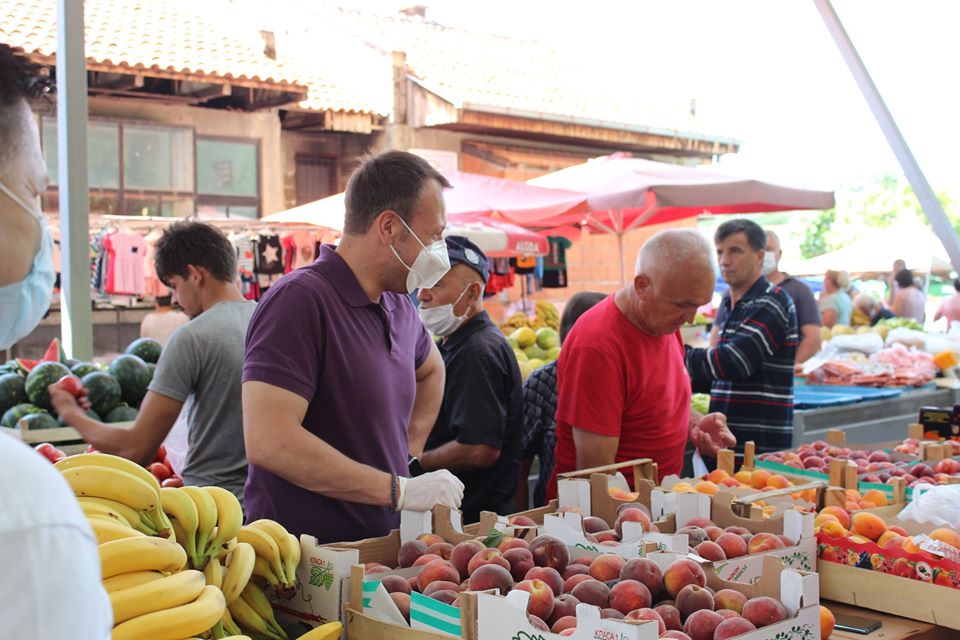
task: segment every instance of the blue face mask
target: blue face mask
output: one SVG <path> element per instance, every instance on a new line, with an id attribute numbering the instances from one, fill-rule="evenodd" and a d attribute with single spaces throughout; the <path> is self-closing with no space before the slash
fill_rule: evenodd
<path id="1" fill-rule="evenodd" d="M 39 323 L 50 306 L 56 275 L 53 265 L 53 240 L 45 224 L 33 214 L 34 208 L 30 207 L 4 184 L 0 181 L 0 190 L 38 221 L 41 229 L 41 241 L 40 248 L 31 266 L 30 272 L 22 281 L 0 287 L 0 349 L 6 349 L 28 335 Z"/>

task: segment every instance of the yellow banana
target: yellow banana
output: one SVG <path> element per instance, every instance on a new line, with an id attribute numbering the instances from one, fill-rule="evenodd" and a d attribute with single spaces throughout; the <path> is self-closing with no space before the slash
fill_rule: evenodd
<path id="1" fill-rule="evenodd" d="M 183 568 L 186 562 L 186 555 L 182 547 L 174 542 L 154 537 L 139 537 L 116 540 L 99 545 L 98 549 L 101 561 L 102 578 L 106 579 L 124 573 L 146 570 L 153 570 L 167 572 L 176 572 Z"/>
<path id="2" fill-rule="evenodd" d="M 206 586 L 194 602 L 142 615 L 123 622 L 113 628 L 112 640 L 176 640 L 198 635 L 210 629 L 221 619 L 225 606 L 222 594 L 216 587 Z"/>
<path id="3" fill-rule="evenodd" d="M 202 568 L 205 562 L 207 544 L 211 534 L 217 522 L 217 513 L 216 504 L 210 494 L 198 487 L 189 486 L 181 489 L 192 499 L 196 506 L 198 514 L 198 526 L 195 538 L 195 545 L 198 568 Z"/>
<path id="4" fill-rule="evenodd" d="M 220 554 L 223 550 L 221 547 L 236 536 L 243 523 L 243 513 L 241 505 L 233 493 L 220 487 L 214 486 L 207 486 L 201 488 L 208 493 L 215 503 L 217 515 L 217 524 L 216 535 L 208 543 L 206 551 L 208 555 Z"/>
<path id="5" fill-rule="evenodd" d="M 246 542 L 253 547 L 257 555 L 262 557 L 267 561 L 268 565 L 279 580 L 283 583 L 285 578 L 281 560 L 280 552 L 276 542 L 270 535 L 259 529 L 248 526 L 244 526 L 237 535 L 238 542 Z"/>
<path id="6" fill-rule="evenodd" d="M 139 478 L 153 488 L 155 492 L 159 494 L 161 488 L 158 480 L 150 471 L 128 459 L 103 453 L 92 453 L 82 455 L 70 456 L 61 460 L 54 465 L 61 472 L 71 469 L 94 466 L 104 468 L 109 468 L 127 473 Z"/>
<path id="7" fill-rule="evenodd" d="M 77 496 L 92 496 L 115 500 L 140 511 L 151 511 L 159 508 L 159 493 L 154 491 L 151 486 L 139 478 L 126 472 L 108 467 L 88 466 L 66 468 L 62 474 Z"/>
<path id="8" fill-rule="evenodd" d="M 134 509 L 118 501 L 95 497 L 82 497 L 78 499 L 82 507 L 85 504 L 99 504 L 120 514 L 126 519 L 131 527 L 147 535 L 156 535 L 158 531 L 157 527 L 149 523 L 145 513 Z"/>
<path id="9" fill-rule="evenodd" d="M 300 636 L 298 640 L 334 640 L 340 637 L 343 629 L 343 624 L 337 620 L 333 622 L 329 622 L 314 628 L 309 632 Z"/>
<path id="10" fill-rule="evenodd" d="M 135 572 L 120 574 L 103 580 L 103 586 L 108 593 L 134 587 L 164 578 L 166 574 L 156 571 L 135 571 Z"/>
<path id="11" fill-rule="evenodd" d="M 285 639 L 287 638 L 287 634 L 278 623 L 274 616 L 272 606 L 264 592 L 256 585 L 252 583 L 248 583 L 241 593 L 241 597 L 266 623 L 269 628 L 277 635 Z"/>
<path id="12" fill-rule="evenodd" d="M 249 581 L 252 575 L 256 559 L 256 554 L 252 546 L 247 543 L 239 543 L 227 558 L 227 570 L 223 582 L 222 590 L 226 601 L 228 605 L 238 597 Z"/>
<path id="13" fill-rule="evenodd" d="M 117 511 L 105 505 L 98 503 L 80 502 L 81 509 L 86 516 L 101 516 L 109 518 L 126 527 L 131 527 L 130 521 Z"/>
<path id="14" fill-rule="evenodd" d="M 296 587 L 297 576 L 296 572 L 300 563 L 302 550 L 300 541 L 296 536 L 288 533 L 292 550 L 291 555 L 284 560 L 288 563 L 288 572 L 291 582 L 291 586 Z"/>
<path id="15" fill-rule="evenodd" d="M 135 617 L 191 603 L 197 599 L 206 586 L 203 573 L 195 570 L 186 570 L 144 584 L 113 592 L 109 594 L 113 611 L 115 625 Z"/>
<path id="16" fill-rule="evenodd" d="M 119 522 L 109 517 L 99 516 L 87 516 L 87 520 L 91 527 L 99 545 L 108 542 L 128 538 L 145 537 L 145 534 L 123 525 Z"/>
<path id="17" fill-rule="evenodd" d="M 233 619 L 229 609 L 229 602 L 228 605 L 224 612 L 223 616 L 221 619 L 221 623 L 225 632 L 234 636 L 241 634 L 242 632 L 240 628 Z"/>
<path id="18" fill-rule="evenodd" d="M 276 589 L 280 588 L 280 581 L 271 568 L 266 559 L 258 555 L 257 555 L 254 562 L 253 575 L 261 577 L 266 581 L 268 585 Z"/>
<path id="19" fill-rule="evenodd" d="M 237 634 L 238 635 L 234 635 L 226 636 L 220 640 L 251 640 L 250 636 Z"/>
<path id="20" fill-rule="evenodd" d="M 236 599 L 228 607 L 233 620 L 239 625 L 242 630 L 255 633 L 265 637 L 271 640 L 283 640 L 284 637 L 279 635 L 274 632 L 263 618 L 259 616 L 255 610 L 241 597 Z"/>
<path id="21" fill-rule="evenodd" d="M 222 590 L 223 576 L 222 566 L 220 563 L 219 558 L 213 557 L 215 558 L 210 558 L 203 570 L 203 575 L 205 576 L 207 584 L 214 586 Z"/>
<path id="22" fill-rule="evenodd" d="M 260 530 L 273 538 L 280 553 L 280 565 L 281 573 L 277 574 L 284 586 L 289 587 L 296 584 L 295 564 L 291 572 L 290 561 L 295 552 L 291 542 L 290 535 L 284 527 L 275 521 L 267 519 L 261 519 L 248 524 L 249 528 Z"/>
<path id="23" fill-rule="evenodd" d="M 165 487 L 160 490 L 161 503 L 164 511 L 172 522 L 177 541 L 184 547 L 188 557 L 193 561 L 197 558 L 196 539 L 196 534 L 199 524 L 199 518 L 196 504 L 190 496 L 180 488 Z"/>

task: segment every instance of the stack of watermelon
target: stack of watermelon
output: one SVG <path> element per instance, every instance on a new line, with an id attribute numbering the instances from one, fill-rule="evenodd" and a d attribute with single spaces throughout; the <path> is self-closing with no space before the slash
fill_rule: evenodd
<path id="1" fill-rule="evenodd" d="M 46 429 L 65 425 L 55 417 L 47 387 L 66 377 L 72 377 L 86 388 L 91 407 L 88 416 L 107 423 L 131 421 L 136 418 L 141 401 L 145 395 L 161 353 L 161 345 L 156 340 L 141 338 L 131 343 L 122 354 L 105 367 L 94 363 L 74 361 L 66 358 L 58 340 L 54 339 L 41 360 L 15 359 L 0 366 L 0 426 L 14 429 L 22 418 L 30 429 Z"/>

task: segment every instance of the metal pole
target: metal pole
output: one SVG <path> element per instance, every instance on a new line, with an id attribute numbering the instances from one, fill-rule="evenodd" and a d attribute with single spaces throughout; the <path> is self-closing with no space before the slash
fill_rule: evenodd
<path id="1" fill-rule="evenodd" d="M 942 243 L 949 256 L 954 269 L 960 272 L 960 242 L 943 209 L 918 164 L 860 57 L 829 0 L 813 0 L 825 24 L 886 138 L 936 234 Z"/>
<path id="2" fill-rule="evenodd" d="M 92 320 L 90 286 L 87 151 L 87 80 L 85 62 L 84 21 L 84 2 L 80 0 L 58 0 L 58 40 L 56 57 L 59 194 L 61 229 L 61 331 L 63 346 L 68 356 L 80 360 L 91 360 L 93 355 Z"/>
<path id="3" fill-rule="evenodd" d="M 626 285 L 626 281 L 624 261 L 624 248 L 623 244 L 624 240 L 624 232 L 618 231 L 616 235 L 618 240 L 618 249 L 620 273 L 620 283 L 622 288 Z"/>

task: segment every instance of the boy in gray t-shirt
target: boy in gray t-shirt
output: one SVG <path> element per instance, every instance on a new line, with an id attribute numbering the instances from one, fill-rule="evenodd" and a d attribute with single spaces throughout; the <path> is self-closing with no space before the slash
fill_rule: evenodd
<path id="1" fill-rule="evenodd" d="M 155 265 L 158 278 L 174 291 L 174 300 L 192 320 L 174 332 L 161 355 L 156 370 L 132 429 L 103 423 L 89 418 L 74 397 L 52 385 L 50 389 L 51 401 L 57 413 L 96 449 L 144 464 L 151 462 L 185 406 L 189 429 L 189 447 L 182 475 L 185 485 L 217 485 L 229 490 L 242 500 L 247 468 L 243 438 L 241 410 L 241 381 L 246 330 L 256 304 L 244 299 L 237 285 L 237 262 L 233 246 L 219 230 L 208 224 L 190 221 L 179 221 L 168 226 L 156 244 Z"/>

